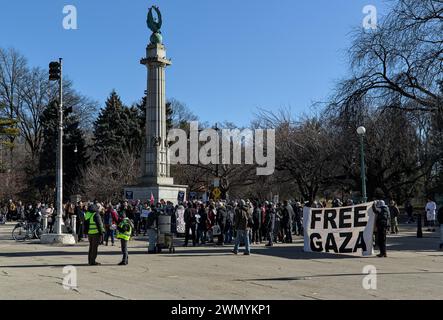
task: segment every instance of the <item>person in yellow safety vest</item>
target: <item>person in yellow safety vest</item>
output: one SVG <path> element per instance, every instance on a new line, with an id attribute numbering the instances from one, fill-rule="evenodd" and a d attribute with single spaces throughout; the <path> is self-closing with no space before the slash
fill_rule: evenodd
<path id="1" fill-rule="evenodd" d="M 89 242 L 88 264 L 92 266 L 97 266 L 101 263 L 97 263 L 96 260 L 98 252 L 98 247 L 100 243 L 104 233 L 103 223 L 100 216 L 96 211 L 96 205 L 90 204 L 86 213 L 85 214 L 85 233 L 87 233 Z"/>
<path id="2" fill-rule="evenodd" d="M 121 239 L 121 248 L 123 256 L 122 262 L 119 263 L 119 265 L 128 265 L 128 243 L 131 237 L 134 226 L 132 222 L 129 218 L 127 218 L 125 213 L 123 213 L 121 217 L 121 220 L 117 228 L 117 239 Z"/>

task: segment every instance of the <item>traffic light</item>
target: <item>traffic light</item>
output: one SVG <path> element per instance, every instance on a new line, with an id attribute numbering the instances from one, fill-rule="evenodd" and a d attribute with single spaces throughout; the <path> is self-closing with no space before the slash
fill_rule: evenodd
<path id="1" fill-rule="evenodd" d="M 49 65 L 49 80 L 52 81 L 56 81 L 61 79 L 61 66 L 59 62 L 51 62 Z"/>

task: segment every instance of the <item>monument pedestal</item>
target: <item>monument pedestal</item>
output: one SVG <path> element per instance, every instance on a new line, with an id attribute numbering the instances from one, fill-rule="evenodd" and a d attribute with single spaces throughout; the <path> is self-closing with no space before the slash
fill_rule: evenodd
<path id="1" fill-rule="evenodd" d="M 59 235 L 55 234 L 43 234 L 41 237 L 41 244 L 63 245 L 75 245 L 76 241 L 75 237 L 71 234 L 63 234 Z"/>
<path id="2" fill-rule="evenodd" d="M 152 194 L 154 198 L 156 203 L 163 199 L 165 201 L 171 201 L 174 205 L 178 203 L 179 192 L 184 192 L 184 199 L 186 199 L 187 186 L 168 184 L 157 184 L 148 186 L 144 185 L 136 186 L 131 186 L 125 187 L 125 195 L 131 194 L 133 199 L 126 199 L 129 200 L 139 200 L 143 202 L 147 201 L 149 202 Z"/>

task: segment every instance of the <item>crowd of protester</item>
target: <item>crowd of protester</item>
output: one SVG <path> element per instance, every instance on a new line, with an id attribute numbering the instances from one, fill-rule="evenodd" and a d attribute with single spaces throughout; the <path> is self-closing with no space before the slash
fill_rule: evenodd
<path id="1" fill-rule="evenodd" d="M 97 212 L 103 225 L 103 235 L 100 239 L 100 244 L 114 246 L 117 233 L 118 226 L 125 218 L 132 222 L 131 236 L 148 236 L 150 240 L 149 253 L 156 253 L 155 246 L 159 215 L 171 215 L 171 234 L 178 234 L 177 224 L 183 223 L 184 245 L 200 246 L 210 244 L 221 246 L 234 244 L 233 253 L 237 254 L 240 246 L 244 246 L 246 255 L 250 254 L 250 245 L 265 243 L 270 247 L 277 243 L 293 243 L 293 236 L 303 236 L 303 206 L 315 208 L 354 206 L 352 199 L 343 202 L 336 198 L 332 202 L 314 202 L 284 201 L 280 203 L 275 203 L 268 201 L 249 200 L 227 201 L 193 201 L 181 203 L 177 205 L 162 200 L 155 204 L 151 201 L 122 201 L 118 203 L 84 202 L 80 201 L 76 203 L 69 202 L 64 205 L 63 218 L 64 231 L 69 233 L 76 232 L 79 243 L 87 236 L 86 223 L 87 210 Z M 25 206 L 21 201 L 16 202 L 9 200 L 0 206 L 0 215 L 6 217 L 6 221 L 23 220 L 31 222 L 39 222 L 46 218 L 48 232 L 52 233 L 57 215 L 53 204 L 44 204 L 39 202 Z M 425 208 L 425 224 L 428 232 L 435 232 L 436 223 L 443 225 L 443 208 L 438 209 L 436 203 L 429 198 Z M 390 201 L 389 205 L 385 205 L 387 213 L 386 231 L 395 234 L 399 233 L 398 220 L 400 216 L 400 211 L 395 201 Z M 414 223 L 414 208 L 408 200 L 403 208 L 407 217 L 406 223 Z M 73 220 L 74 215 L 76 220 L 73 226 Z M 182 214 L 181 220 L 178 211 Z"/>

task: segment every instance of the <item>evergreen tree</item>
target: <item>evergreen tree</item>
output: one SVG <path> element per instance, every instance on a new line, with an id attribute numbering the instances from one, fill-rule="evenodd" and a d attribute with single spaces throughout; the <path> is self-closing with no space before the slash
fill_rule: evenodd
<path id="1" fill-rule="evenodd" d="M 108 157 L 112 158 L 119 157 L 122 153 L 127 152 L 139 156 L 141 151 L 143 136 L 143 132 L 140 121 L 140 112 L 136 107 L 128 108 L 122 104 L 120 97 L 114 90 L 110 95 L 106 102 L 106 106 L 101 112 L 97 120 L 94 124 L 94 151 L 96 152 L 98 160 Z"/>
<path id="2" fill-rule="evenodd" d="M 79 122 L 76 116 L 74 116 L 71 109 L 64 109 L 64 116 L 63 154 L 63 185 L 65 192 L 65 197 L 80 191 L 76 189 L 75 182 L 79 176 L 82 169 L 86 166 L 88 159 L 86 155 L 86 146 L 82 131 L 79 128 Z M 43 113 L 41 120 L 43 128 L 44 140 L 39 163 L 40 175 L 37 180 L 36 183 L 40 191 L 55 188 L 56 182 L 56 160 L 58 129 L 58 111 L 57 102 L 52 102 Z"/>
<path id="3" fill-rule="evenodd" d="M 167 132 L 174 128 L 174 103 L 180 103 L 173 100 L 173 102 L 170 101 L 166 102 L 166 126 Z M 138 111 L 139 115 L 139 120 L 142 131 L 143 132 L 144 132 L 146 123 L 146 106 L 147 100 L 146 96 L 141 99 L 140 103 L 136 104 L 135 107 Z"/>

